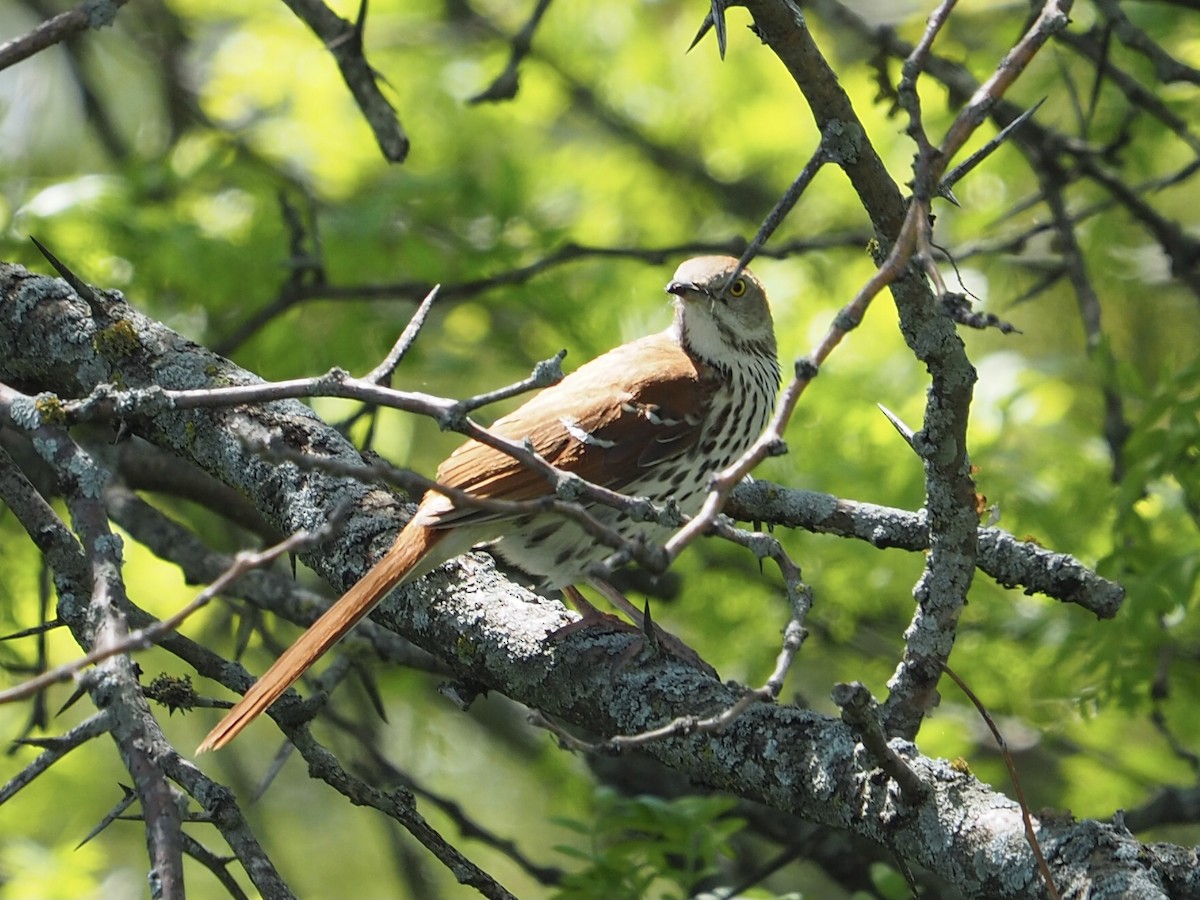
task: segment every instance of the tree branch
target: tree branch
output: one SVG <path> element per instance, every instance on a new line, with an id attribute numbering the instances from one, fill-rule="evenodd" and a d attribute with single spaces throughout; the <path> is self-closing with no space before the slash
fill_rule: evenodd
<path id="1" fill-rule="evenodd" d="M 808 711 L 756 703 L 718 733 L 680 735 L 645 746 L 645 751 L 695 780 L 816 821 L 848 829 L 949 877 L 968 894 L 1035 897 L 1040 890 L 1016 806 L 945 763 L 921 757 L 910 744 L 893 740 L 890 746 L 931 790 L 930 798 L 915 806 L 899 796 L 891 779 L 881 778 L 843 723 Z M 375 619 L 446 659 L 461 678 L 495 689 L 547 714 L 603 734 L 642 733 L 683 715 L 709 716 L 734 707 L 742 692 L 673 659 L 658 657 L 632 671 L 613 671 L 595 659 L 619 659 L 633 637 L 625 633 L 581 632 L 546 641 L 571 619 L 561 605 L 533 596 L 500 576 L 487 558 L 470 554 L 395 593 L 374 613 Z M 390 540 L 399 516 L 394 497 L 354 481 L 259 458 L 233 436 L 240 432 L 277 432 L 291 445 L 328 458 L 357 459 L 353 449 L 297 402 L 281 401 L 246 408 L 160 412 L 128 423 L 129 427 L 194 459 L 226 482 L 240 486 L 281 531 L 324 520 L 347 495 L 356 499 L 345 544 L 306 554 L 312 565 L 339 587 L 359 577 L 366 534 Z M 112 376 L 111 345 L 98 337 L 105 329 L 61 283 L 9 266 L 0 268 L 0 378 L 21 379 L 53 391 L 86 393 Z M 1097 891 L 1117 881 L 1158 897 L 1166 863 L 1157 868 L 1115 861 L 1139 859 L 1140 845 L 1120 829 L 1099 823 L 1040 823 L 1039 835 L 1056 882 L 1065 888 L 1088 879 Z M 121 343 L 120 370 L 130 386 L 194 387 L 214 377 L 247 384 L 251 376 L 126 307 L 119 308 L 133 340 Z M 197 797 L 206 791 L 170 754 L 159 758 L 169 775 Z M 1097 857 L 1115 862 L 1102 872 L 1088 861 Z M 295 714 L 294 704 L 280 703 L 274 715 Z M 199 665 L 213 667 L 219 661 L 196 659 Z"/>

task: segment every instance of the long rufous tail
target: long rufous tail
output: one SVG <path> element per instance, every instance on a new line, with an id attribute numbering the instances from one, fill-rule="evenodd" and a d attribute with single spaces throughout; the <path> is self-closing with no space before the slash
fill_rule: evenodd
<path id="1" fill-rule="evenodd" d="M 196 753 L 219 749 L 231 741 L 251 722 L 278 699 L 291 685 L 380 601 L 392 588 L 406 580 L 448 532 L 410 524 L 398 536 L 392 547 L 373 567 L 290 646 L 197 747 Z"/>

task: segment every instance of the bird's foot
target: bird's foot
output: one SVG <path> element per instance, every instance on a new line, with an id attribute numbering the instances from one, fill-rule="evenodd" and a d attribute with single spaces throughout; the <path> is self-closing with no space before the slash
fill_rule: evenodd
<path id="1" fill-rule="evenodd" d="M 630 623 L 612 614 L 601 612 L 593 605 L 573 585 L 563 589 L 564 595 L 583 617 L 555 631 L 549 636 L 555 640 L 586 629 L 603 629 L 614 632 L 635 632 L 638 636 L 613 664 L 613 672 L 619 672 L 640 656 L 660 653 L 700 669 L 716 678 L 718 674 L 714 668 L 681 639 L 662 628 L 651 620 L 648 603 L 644 610 L 638 610 L 622 594 L 618 605 L 636 619 L 636 624 Z M 620 593 L 605 582 L 601 591 L 612 601 L 611 593 Z"/>

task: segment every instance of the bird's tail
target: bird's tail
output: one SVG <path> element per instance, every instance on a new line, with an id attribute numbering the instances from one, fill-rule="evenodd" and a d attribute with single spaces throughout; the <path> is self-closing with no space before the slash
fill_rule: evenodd
<path id="1" fill-rule="evenodd" d="M 447 532 L 410 523 L 398 536 L 392 547 L 358 582 L 337 601 L 294 643 L 289 647 L 197 747 L 197 753 L 218 749 L 230 742 L 252 721 L 276 701 L 291 685 L 380 601 L 395 586 L 427 570 L 430 566 L 417 567 Z"/>

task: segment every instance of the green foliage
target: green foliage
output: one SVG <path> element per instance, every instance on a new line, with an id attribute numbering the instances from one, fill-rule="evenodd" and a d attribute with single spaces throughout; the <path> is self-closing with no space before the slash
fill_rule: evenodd
<path id="1" fill-rule="evenodd" d="M 1200 692 L 1193 677 L 1181 677 L 1173 658 L 1180 649 L 1195 646 L 1200 636 L 1197 608 L 1200 603 L 1200 362 L 1195 361 L 1177 372 L 1165 372 L 1155 385 L 1138 385 L 1137 395 L 1141 409 L 1124 448 L 1125 473 L 1116 491 L 1112 549 L 1102 566 L 1125 585 L 1134 601 L 1128 609 L 1121 641 L 1105 641 L 1096 648 L 1092 661 L 1104 675 L 1104 685 L 1126 706 L 1140 705 L 1150 698 L 1162 699 L 1170 693 L 1189 705 L 1200 701 Z M 1133 641 L 1139 649 L 1136 653 L 1121 652 Z"/>
<path id="2" fill-rule="evenodd" d="M 745 821 L 728 815 L 735 803 L 731 798 L 718 796 L 697 796 L 668 800 L 650 796 L 624 797 L 609 789 L 597 789 L 591 814 L 586 820 L 558 819 L 559 824 L 583 838 L 586 846 L 560 845 L 555 849 L 584 865 L 565 877 L 554 895 L 555 900 L 685 900 L 693 895 L 703 880 L 717 872 L 720 856 L 728 851 L 730 840 L 745 827 Z"/>

